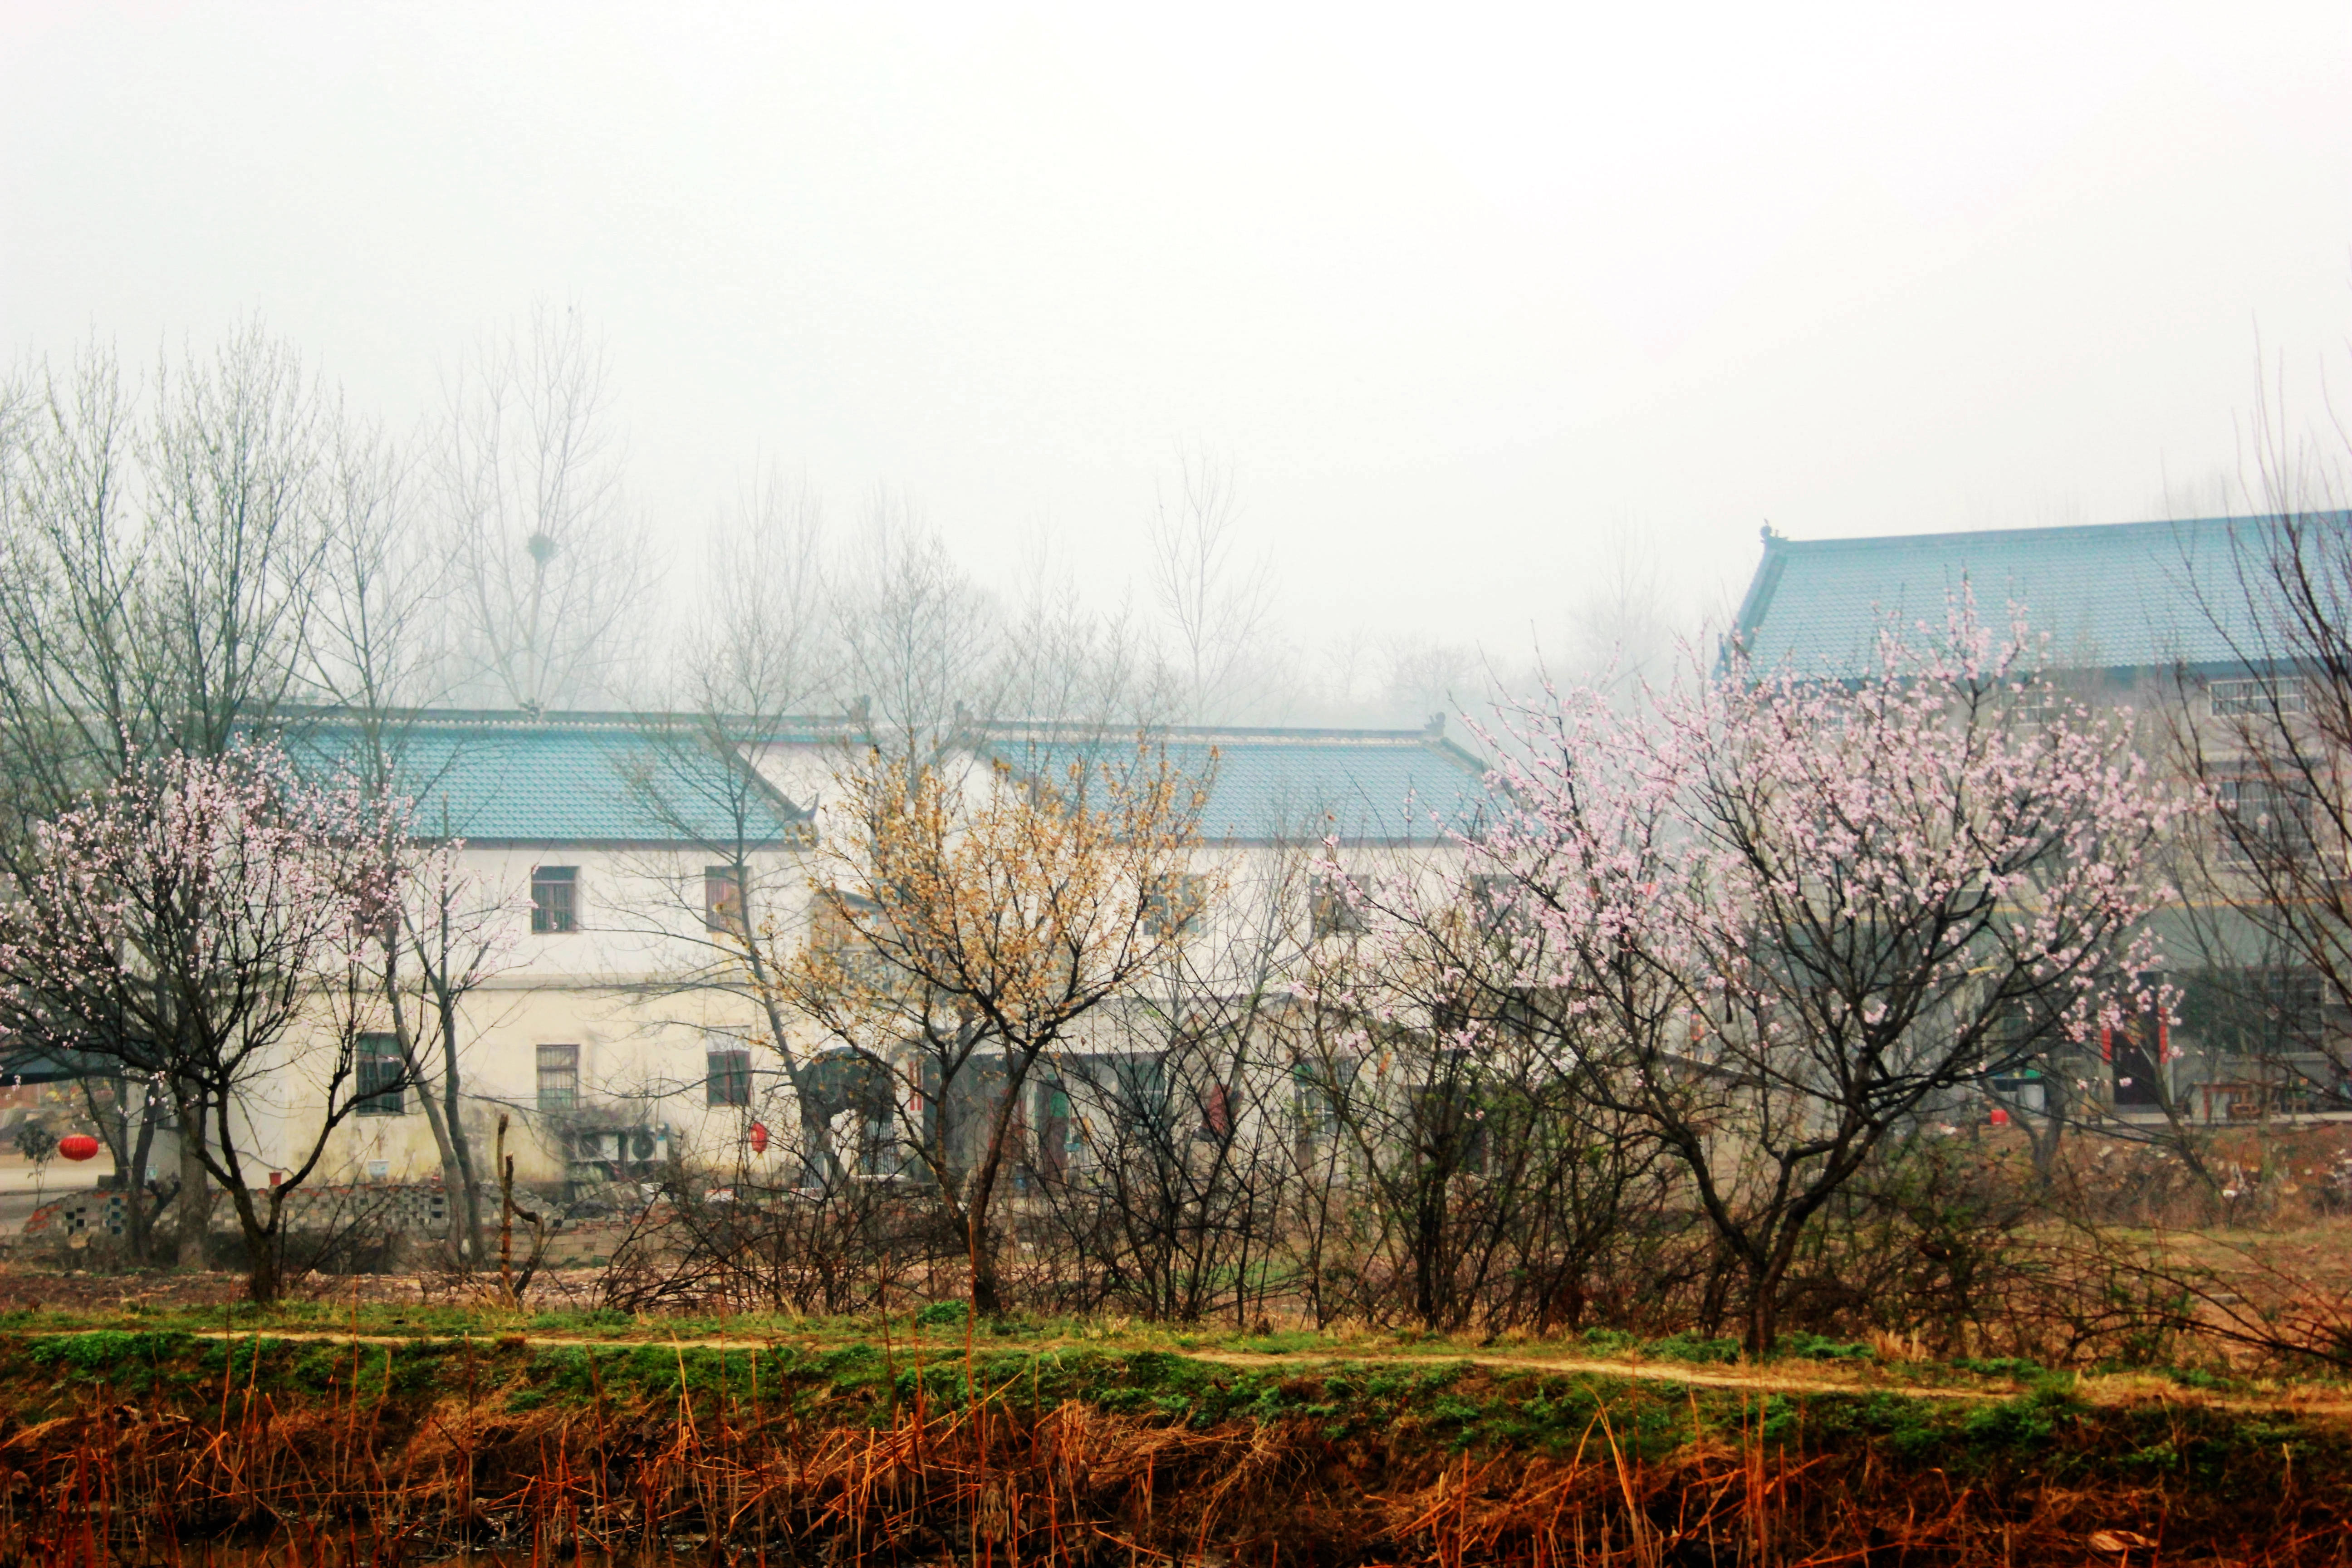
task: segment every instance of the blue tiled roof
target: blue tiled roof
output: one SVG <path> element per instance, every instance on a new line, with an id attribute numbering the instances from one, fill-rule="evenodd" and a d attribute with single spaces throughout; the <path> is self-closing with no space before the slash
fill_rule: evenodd
<path id="1" fill-rule="evenodd" d="M 1941 627 L 1948 601 L 1965 586 L 1972 591 L 1980 622 L 2000 628 L 2016 604 L 2033 632 L 2047 638 L 2046 661 L 2055 668 L 2113 669 L 2155 666 L 2231 667 L 2253 645 L 2238 563 L 2259 571 L 2274 519 L 2228 518 L 1838 540 L 1792 541 L 1768 535 L 1765 552 L 1736 624 L 1735 636 L 1759 669 L 1787 666 L 1805 674 L 1855 676 L 1872 667 L 1877 635 L 1891 618 L 1907 631 L 1919 622 Z M 2352 521 L 2352 514 L 2335 514 L 2336 527 Z"/>
<path id="2" fill-rule="evenodd" d="M 723 764 L 705 752 L 656 743 L 625 716 L 425 715 L 394 730 L 401 789 L 414 799 L 418 834 L 482 842 L 728 844 L 734 835 Z M 1489 805 L 1481 763 L 1433 733 L 1399 731 L 1237 730 L 1171 731 L 1161 739 L 1173 766 L 1213 780 L 1201 830 L 1208 841 L 1318 840 L 1334 831 L 1345 839 L 1427 843 L 1438 835 L 1437 820 L 1464 826 Z M 1019 770 L 1065 767 L 1078 753 L 1132 746 L 1130 736 L 1086 742 L 1005 727 L 991 737 L 990 750 Z M 330 713 L 291 726 L 285 743 L 303 766 L 330 771 L 359 743 L 353 727 Z M 803 819 L 802 809 L 771 792 L 751 797 L 767 814 L 745 830 L 755 843 L 786 837 Z M 772 742 L 832 744 L 846 731 L 822 726 L 808 732 L 763 736 Z"/>
<path id="3" fill-rule="evenodd" d="M 1188 773 L 1213 779 L 1200 828 L 1205 840 L 1317 842 L 1330 833 L 1355 841 L 1428 842 L 1439 836 L 1439 818 L 1450 826 L 1465 826 L 1489 804 L 1480 763 L 1436 736 L 1416 731 L 1174 731 L 1163 741 L 1171 764 Z M 1033 743 L 1007 738 L 992 743 L 997 754 L 1016 767 L 1067 767 L 1067 743 Z"/>
<path id="4" fill-rule="evenodd" d="M 415 801 L 415 830 L 424 837 L 455 837 L 477 842 L 614 843 L 732 845 L 737 834 L 733 790 L 720 759 L 689 746 L 658 744 L 626 721 L 554 719 L 541 721 L 519 716 L 488 721 L 440 721 L 428 717 L 397 728 L 388 747 L 397 754 L 397 788 Z M 803 814 L 757 782 L 747 798 L 742 837 L 753 847 L 785 837 Z M 356 731 L 328 719 L 289 736 L 289 751 L 312 767 L 331 767 L 359 743 Z"/>

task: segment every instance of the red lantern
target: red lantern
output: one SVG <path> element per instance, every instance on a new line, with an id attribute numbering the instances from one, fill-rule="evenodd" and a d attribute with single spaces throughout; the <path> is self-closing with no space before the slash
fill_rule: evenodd
<path id="1" fill-rule="evenodd" d="M 100 1142 L 95 1137 L 86 1134 L 72 1134 L 60 1139 L 57 1145 L 57 1152 L 66 1160 L 77 1162 L 90 1160 L 100 1152 Z"/>
<path id="2" fill-rule="evenodd" d="M 751 1124 L 748 1136 L 749 1145 L 754 1154 L 763 1154 L 769 1146 L 770 1133 L 764 1123 L 755 1121 Z"/>
<path id="3" fill-rule="evenodd" d="M 2006 1108 L 1997 1105 L 1991 1109 L 1990 1118 L 1990 1126 L 1998 1127 L 2007 1126 L 2010 1121 L 2010 1114 Z"/>

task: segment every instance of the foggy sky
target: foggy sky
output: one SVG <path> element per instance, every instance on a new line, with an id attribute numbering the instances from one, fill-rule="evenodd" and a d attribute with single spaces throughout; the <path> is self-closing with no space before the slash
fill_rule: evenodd
<path id="1" fill-rule="evenodd" d="M 1622 538 L 1640 537 L 1686 598 L 1737 593 L 1764 519 L 1796 537 L 2135 518 L 2238 474 L 2264 344 L 2305 412 L 2325 355 L 2344 377 L 2352 278 L 2352 6 L 2131 5 L 1810 8 L 1234 6 L 247 6 L 0 7 L 0 353 L 64 354 L 95 331 L 136 360 L 257 314 L 398 426 L 432 406 L 438 375 L 484 325 L 549 301 L 578 308 L 607 338 L 639 496 L 682 539 L 759 463 L 803 470 L 845 523 L 879 483 L 907 493 L 968 560 L 1003 577 L 1024 539 L 1049 532 L 1107 595 L 1139 572 L 1143 523 L 1185 446 L 1224 457 L 1302 637 L 1365 626 L 1493 643 L 1553 632 Z"/>

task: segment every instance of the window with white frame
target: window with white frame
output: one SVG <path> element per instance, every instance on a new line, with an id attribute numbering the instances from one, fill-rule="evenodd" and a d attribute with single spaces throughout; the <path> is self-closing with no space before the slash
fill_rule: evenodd
<path id="1" fill-rule="evenodd" d="M 2286 781 L 2250 773 L 2216 782 L 2217 829 L 2222 860 L 2236 866 L 2277 868 L 2303 860 L 2312 853 L 2315 840 L 2311 798 Z"/>

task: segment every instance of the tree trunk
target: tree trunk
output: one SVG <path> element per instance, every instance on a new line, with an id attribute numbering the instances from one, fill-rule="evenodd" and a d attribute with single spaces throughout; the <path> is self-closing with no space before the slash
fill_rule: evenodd
<path id="1" fill-rule="evenodd" d="M 209 1224 L 215 1196 L 200 1152 L 205 1139 L 203 1100 L 184 1093 L 174 1093 L 174 1109 L 179 1125 L 180 1191 L 177 1197 L 178 1221 L 175 1258 L 179 1268 L 205 1268 Z"/>
<path id="2" fill-rule="evenodd" d="M 247 1296 L 250 1301 L 258 1305 L 274 1304 L 279 1298 L 282 1287 L 278 1237 L 266 1233 L 257 1236 L 249 1229 L 247 1236 L 248 1254 Z"/>
<path id="3" fill-rule="evenodd" d="M 453 1257 L 461 1266 L 468 1262 L 467 1244 L 468 1240 L 459 1187 L 464 1180 L 456 1157 L 445 1115 L 427 1085 L 417 1084 L 418 1099 L 436 1144 L 447 1208 L 445 1234 Z"/>
<path id="4" fill-rule="evenodd" d="M 1768 1283 L 1759 1278 L 1750 1293 L 1742 1346 L 1749 1357 L 1760 1357 L 1769 1352 L 1777 1337 L 1777 1280 Z"/>
<path id="5" fill-rule="evenodd" d="M 1003 1310 L 993 1244 L 989 1233 L 989 1217 L 1003 1136 L 1001 1109 L 998 1124 L 986 1156 L 971 1176 L 963 1207 L 971 1273 L 971 1306 L 974 1315 L 1001 1315 Z"/>
<path id="6" fill-rule="evenodd" d="M 977 1315 L 1001 1315 L 1004 1309 L 994 1247 L 987 1224 L 994 1189 L 1012 1144 L 1030 1068 L 1042 1047 L 1024 1047 L 1018 1056 L 1009 1045 L 1004 1053 L 1003 1081 L 992 1112 L 988 1146 L 971 1183 L 966 1205 L 966 1226 L 972 1281 L 972 1310 Z"/>
<path id="7" fill-rule="evenodd" d="M 499 1115 L 495 1157 L 499 1173 L 500 1198 L 499 1255 L 501 1302 L 509 1310 L 519 1310 L 546 1252 L 549 1231 L 542 1214 L 520 1207 L 514 1199 L 513 1156 L 506 1152 L 505 1138 L 509 1123 L 507 1115 Z M 512 1257 L 513 1223 L 518 1215 L 532 1227 L 531 1250 L 519 1275 L 515 1270 Z"/>
<path id="8" fill-rule="evenodd" d="M 500 1300 L 504 1307 L 512 1310 L 520 1306 L 512 1271 L 512 1157 L 505 1152 L 505 1141 L 509 1123 L 509 1117 L 502 1112 L 498 1121 L 494 1157 L 499 1172 L 500 1188 L 499 1262 Z"/>
<path id="9" fill-rule="evenodd" d="M 156 1215 L 148 1189 L 148 1172 L 156 1121 L 156 1106 L 144 1082 L 141 1084 L 142 1110 L 125 1181 L 125 1220 L 133 1258 L 143 1264 L 151 1260 L 153 1224 Z"/>
<path id="10" fill-rule="evenodd" d="M 462 1269 L 475 1262 L 468 1246 L 472 1238 L 461 1194 L 466 1174 L 457 1157 L 447 1117 L 436 1098 L 417 1056 L 414 1036 L 410 1028 L 395 967 L 396 958 L 388 958 L 385 988 L 404 1071 L 413 1083 L 436 1148 L 446 1206 L 446 1237 L 453 1257 Z"/>
<path id="11" fill-rule="evenodd" d="M 1701 1334 L 1708 1338 L 1717 1337 L 1720 1332 L 1728 1306 L 1728 1298 L 1734 1274 L 1742 1265 L 1728 1245 L 1719 1236 L 1707 1271 L 1699 1306 L 1698 1321 Z"/>
<path id="12" fill-rule="evenodd" d="M 461 1199 L 465 1237 L 464 1255 L 470 1267 L 479 1267 L 485 1257 L 479 1181 L 473 1160 L 469 1137 L 462 1118 L 457 1040 L 457 1013 L 456 998 L 444 988 L 437 999 L 444 1054 L 444 1121 L 457 1172 L 457 1188 L 451 1194 L 454 1220 Z"/>
<path id="13" fill-rule="evenodd" d="M 1780 1233 L 1768 1252 L 1750 1269 L 1751 1287 L 1747 1309 L 1743 1349 L 1753 1358 L 1769 1353 L 1777 1342 L 1779 1295 L 1787 1273 L 1792 1265 L 1806 1213 L 1797 1213 L 1782 1220 Z"/>
<path id="14" fill-rule="evenodd" d="M 235 1194 L 236 1210 L 247 1251 L 247 1300 L 257 1305 L 274 1304 L 278 1299 L 282 1289 L 282 1231 L 278 1205 L 273 1198 L 270 1222 L 265 1226 L 255 1212 L 250 1194 Z"/>
<path id="15" fill-rule="evenodd" d="M 111 1080 L 110 1104 L 101 1107 L 89 1079 L 79 1081 L 86 1105 L 115 1164 L 117 1183 L 123 1195 L 125 1237 L 133 1260 L 142 1264 L 150 1261 L 152 1224 L 145 1189 L 147 1163 L 152 1138 L 152 1113 L 142 1079 L 119 1079 Z M 140 1089 L 141 1116 L 134 1134 L 129 1105 L 134 1083 Z"/>
<path id="16" fill-rule="evenodd" d="M 968 1215 L 968 1238 L 970 1249 L 971 1305 L 975 1315 L 992 1317 L 1002 1315 L 1003 1304 L 998 1279 L 994 1250 L 986 1234 L 986 1203 L 982 1201 L 971 1205 Z"/>
<path id="17" fill-rule="evenodd" d="M 1445 1182 L 1439 1178 L 1424 1185 L 1417 1205 L 1414 1268 L 1415 1311 L 1424 1331 L 1437 1331 L 1441 1313 L 1439 1278 L 1444 1245 Z"/>

